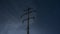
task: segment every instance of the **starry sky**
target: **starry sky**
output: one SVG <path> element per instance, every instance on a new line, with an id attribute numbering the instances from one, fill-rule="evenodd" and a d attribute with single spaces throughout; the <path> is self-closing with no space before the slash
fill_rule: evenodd
<path id="1" fill-rule="evenodd" d="M 34 9 L 33 12 L 35 9 L 36 13 L 34 13 L 34 17 L 35 16 L 37 17 L 35 19 L 31 19 L 30 24 L 30 34 L 60 34 L 60 4 L 59 0 L 0 0 L 0 34 L 26 34 L 26 23 L 25 21 L 23 25 L 21 21 L 23 20 L 19 17 L 25 12 L 23 11 L 29 7 Z M 27 16 L 23 17 L 24 18 Z"/>

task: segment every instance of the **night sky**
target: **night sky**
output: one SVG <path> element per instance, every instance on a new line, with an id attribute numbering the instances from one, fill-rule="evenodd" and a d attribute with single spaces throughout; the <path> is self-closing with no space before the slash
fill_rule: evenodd
<path id="1" fill-rule="evenodd" d="M 33 12 L 35 9 L 36 13 L 34 13 L 33 17 L 34 15 L 35 17 L 35 19 L 31 19 L 30 24 L 30 34 L 60 34 L 60 1 L 58 0 L 0 0 L 0 34 L 26 34 L 26 22 L 22 23 L 22 19 L 19 17 L 25 12 L 23 11 L 29 7 L 34 9 Z M 27 18 L 25 17 L 27 16 L 23 17 L 23 18 Z"/>

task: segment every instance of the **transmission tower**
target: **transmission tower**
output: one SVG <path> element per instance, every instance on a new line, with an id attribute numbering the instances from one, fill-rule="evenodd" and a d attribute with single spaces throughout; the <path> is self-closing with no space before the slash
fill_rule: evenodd
<path id="1" fill-rule="evenodd" d="M 23 19 L 22 22 L 27 21 L 27 34 L 29 34 L 29 20 L 31 19 L 35 19 L 35 17 L 34 16 L 30 17 L 29 15 L 33 12 L 36 12 L 34 11 L 29 11 L 33 8 L 29 8 L 23 11 L 28 11 L 22 15 L 21 18 L 26 15 L 27 15 L 27 19 Z"/>

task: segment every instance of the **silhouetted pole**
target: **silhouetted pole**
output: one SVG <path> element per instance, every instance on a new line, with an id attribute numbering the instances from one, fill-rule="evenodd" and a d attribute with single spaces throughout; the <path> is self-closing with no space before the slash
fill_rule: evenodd
<path id="1" fill-rule="evenodd" d="M 29 34 L 29 7 L 28 9 L 28 15 L 27 13 L 28 17 L 27 28 L 27 34 Z"/>
<path id="2" fill-rule="evenodd" d="M 29 10 L 31 10 L 31 8 L 26 9 L 28 10 L 23 10 L 28 12 L 26 13 L 20 17 L 24 17 L 22 16 L 27 15 L 27 19 L 24 19 L 23 22 L 27 20 L 27 34 L 29 34 L 29 19 L 33 19 L 35 17 L 31 17 L 28 15 L 31 15 L 29 14 L 33 12 Z"/>

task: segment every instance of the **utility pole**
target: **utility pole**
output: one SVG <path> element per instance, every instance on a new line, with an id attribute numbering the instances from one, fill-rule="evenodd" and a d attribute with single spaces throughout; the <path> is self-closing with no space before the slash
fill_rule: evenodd
<path id="1" fill-rule="evenodd" d="M 34 19 L 35 17 L 34 16 L 32 17 L 28 16 L 31 15 L 29 14 L 35 11 L 29 11 L 33 8 L 29 8 L 26 10 L 23 11 L 28 11 L 22 15 L 21 18 L 26 15 L 27 15 L 27 19 L 25 19 L 21 21 L 23 22 L 27 20 L 27 34 L 29 34 L 29 21 L 30 19 Z"/>

